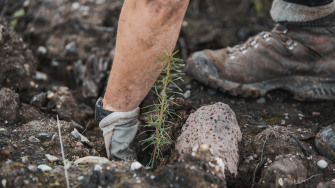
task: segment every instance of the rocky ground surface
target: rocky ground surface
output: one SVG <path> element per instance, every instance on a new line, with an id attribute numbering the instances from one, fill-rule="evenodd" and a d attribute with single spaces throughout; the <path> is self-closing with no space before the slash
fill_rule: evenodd
<path id="1" fill-rule="evenodd" d="M 290 93 L 283 91 L 272 91 L 264 97 L 256 99 L 247 99 L 230 96 L 202 85 L 185 75 L 184 82 L 180 84 L 184 91 L 184 95 L 174 100 L 181 105 L 172 107 L 181 118 L 170 119 L 174 123 L 168 133 L 175 142 L 171 147 L 164 148 L 164 156 L 156 170 L 144 166 L 150 161 L 150 151 L 144 150 L 139 141 L 149 136 L 143 133 L 136 138 L 135 147 L 138 154 L 138 161 L 109 161 L 106 157 L 102 134 L 93 118 L 93 111 L 95 100 L 104 93 L 104 89 L 113 58 L 118 16 L 122 6 L 122 0 L 61 0 L 57 1 L 41 0 L 18 0 L 16 1 L 0 1 L 0 164 L 0 187 L 65 187 L 66 183 L 59 139 L 62 135 L 70 187 L 320 187 L 335 187 L 335 132 L 334 119 L 335 107 L 334 102 L 325 101 L 307 102 L 298 102 Z M 269 7 L 265 4 L 264 11 L 258 12 L 251 0 L 211 0 L 205 1 L 191 0 L 177 46 L 183 59 L 187 58 L 190 53 L 205 48 L 218 48 L 237 44 L 262 30 L 269 30 L 273 25 L 267 11 Z M 154 96 L 150 93 L 142 106 L 152 103 Z M 58 132 L 57 114 L 60 119 L 61 136 Z M 140 127 L 140 132 L 146 129 Z"/>

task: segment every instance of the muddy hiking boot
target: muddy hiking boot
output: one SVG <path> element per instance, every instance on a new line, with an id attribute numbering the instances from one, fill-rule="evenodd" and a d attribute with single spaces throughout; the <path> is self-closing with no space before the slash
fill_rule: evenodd
<path id="1" fill-rule="evenodd" d="M 243 44 L 219 50 L 206 50 L 193 53 L 187 61 L 186 71 L 201 83 L 222 91 L 227 92 L 235 96 L 238 95 L 245 97 L 255 97 L 264 96 L 268 91 L 276 89 L 283 89 L 292 92 L 298 99 L 305 100 L 316 100 L 318 99 L 335 100 L 335 34 L 327 28 L 322 29 L 316 27 L 308 29 L 296 26 L 286 26 L 278 24 L 271 32 L 263 32 L 251 38 Z"/>

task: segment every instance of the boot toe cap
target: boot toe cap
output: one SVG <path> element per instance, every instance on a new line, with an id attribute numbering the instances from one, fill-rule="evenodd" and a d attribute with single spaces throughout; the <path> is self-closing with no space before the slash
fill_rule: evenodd
<path id="1" fill-rule="evenodd" d="M 206 54 L 202 51 L 198 52 L 193 53 L 187 61 L 185 72 L 186 72 L 190 74 L 196 79 L 201 82 L 205 84 L 207 84 L 209 75 L 210 76 L 219 77 L 218 70 L 213 63 Z"/>

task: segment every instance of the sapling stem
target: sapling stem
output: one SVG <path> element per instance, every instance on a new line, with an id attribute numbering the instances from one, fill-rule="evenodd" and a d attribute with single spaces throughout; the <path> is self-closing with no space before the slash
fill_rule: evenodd
<path id="1" fill-rule="evenodd" d="M 166 128 L 166 123 L 171 123 L 164 118 L 174 115 L 173 111 L 169 108 L 170 104 L 177 104 L 172 101 L 172 97 L 176 94 L 180 94 L 181 90 L 174 81 L 182 80 L 181 77 L 182 73 L 178 69 L 183 66 L 181 59 L 173 57 L 178 52 L 171 53 L 165 52 L 165 55 L 160 57 L 162 61 L 157 63 L 163 67 L 162 73 L 156 73 L 151 75 L 161 74 L 157 80 L 156 83 L 153 87 L 153 92 L 158 98 L 159 104 L 154 104 L 146 107 L 148 108 L 151 107 L 155 109 L 143 114 L 146 120 L 146 127 L 152 127 L 153 131 L 152 135 L 148 138 L 141 142 L 145 143 L 149 145 L 143 149 L 147 149 L 149 146 L 153 146 L 153 150 L 150 161 L 148 165 L 153 168 L 157 162 L 162 156 L 162 149 L 165 145 L 169 145 L 173 142 L 167 132 L 170 127 Z M 176 92 L 169 88 L 169 85 L 173 86 L 180 91 Z M 161 88 L 161 92 L 158 92 L 159 88 Z M 167 95 L 172 95 L 170 97 Z"/>

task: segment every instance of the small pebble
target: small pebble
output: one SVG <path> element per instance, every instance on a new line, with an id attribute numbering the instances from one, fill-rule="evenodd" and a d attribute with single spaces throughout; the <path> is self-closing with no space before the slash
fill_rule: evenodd
<path id="1" fill-rule="evenodd" d="M 255 160 L 253 156 L 249 156 L 249 160 L 251 161 Z"/>
<path id="2" fill-rule="evenodd" d="M 60 63 L 54 60 L 51 62 L 51 66 L 56 67 L 57 67 L 61 64 Z"/>
<path id="3" fill-rule="evenodd" d="M 260 98 L 256 100 L 258 101 L 255 101 L 259 104 L 264 104 L 266 101 L 267 100 L 263 97 Z"/>
<path id="4" fill-rule="evenodd" d="M 28 168 L 29 171 L 36 172 L 38 170 L 37 166 L 33 165 L 29 165 Z"/>
<path id="5" fill-rule="evenodd" d="M 319 160 L 317 163 L 318 167 L 322 168 L 320 169 L 325 169 L 328 165 L 328 163 L 324 160 Z"/>
<path id="6" fill-rule="evenodd" d="M 47 97 L 48 99 L 52 99 L 53 98 L 55 94 L 53 92 L 49 91 L 47 93 Z"/>
<path id="7" fill-rule="evenodd" d="M 263 124 L 262 125 L 258 125 L 257 128 L 262 129 L 266 129 L 267 127 L 267 125 Z"/>
<path id="8" fill-rule="evenodd" d="M 34 77 L 36 80 L 44 81 L 48 80 L 48 75 L 42 72 L 37 71 Z"/>
<path id="9" fill-rule="evenodd" d="M 202 144 L 199 146 L 199 150 L 197 151 L 204 152 L 209 150 L 209 146 L 206 144 Z"/>
<path id="10" fill-rule="evenodd" d="M 199 148 L 199 146 L 197 145 L 194 147 L 193 147 L 192 151 L 195 152 L 197 152 Z"/>
<path id="11" fill-rule="evenodd" d="M 46 47 L 42 46 L 39 46 L 37 50 L 38 54 L 40 54 L 44 55 L 48 52 L 47 51 Z"/>
<path id="12" fill-rule="evenodd" d="M 71 42 L 65 46 L 65 49 L 70 53 L 75 53 L 76 51 L 76 46 L 75 42 Z"/>
<path id="13" fill-rule="evenodd" d="M 25 156 L 21 157 L 22 164 L 23 163 L 27 163 L 29 161 L 27 156 Z"/>
<path id="14" fill-rule="evenodd" d="M 215 95 L 217 92 L 217 90 L 209 88 L 207 91 L 207 93 L 209 93 L 211 95 Z"/>
<path id="15" fill-rule="evenodd" d="M 2 179 L 2 181 L 1 182 L 3 187 L 6 187 L 7 181 L 6 179 Z"/>
<path id="16" fill-rule="evenodd" d="M 6 129 L 2 128 L 0 128 L 0 132 L 6 132 Z"/>
<path id="17" fill-rule="evenodd" d="M 78 181 L 82 181 L 84 178 L 84 176 L 79 176 L 77 179 Z"/>
<path id="18" fill-rule="evenodd" d="M 282 178 L 280 178 L 278 179 L 278 183 L 280 186 L 284 186 L 284 183 Z"/>
<path id="19" fill-rule="evenodd" d="M 215 165 L 213 163 L 209 162 L 208 161 L 208 165 L 212 168 L 215 168 Z"/>
<path id="20" fill-rule="evenodd" d="M 183 95 L 184 98 L 187 99 L 191 96 L 191 91 L 189 90 L 187 90 Z"/>
<path id="21" fill-rule="evenodd" d="M 43 165 L 38 165 L 37 168 L 44 172 L 52 170 L 52 168 L 47 165 L 41 164 Z"/>
<path id="22" fill-rule="evenodd" d="M 131 170 L 133 171 L 141 168 L 142 166 L 142 164 L 136 161 L 137 162 L 133 162 L 131 165 Z"/>
<path id="23" fill-rule="evenodd" d="M 186 87 L 186 89 L 192 89 L 192 85 L 191 84 L 187 84 Z"/>
<path id="24" fill-rule="evenodd" d="M 102 171 L 102 165 L 101 167 L 98 163 L 96 166 L 95 164 L 94 171 Z"/>
<path id="25" fill-rule="evenodd" d="M 72 3 L 71 10 L 78 10 L 76 9 L 80 8 L 80 3 L 76 2 L 74 3 Z"/>
<path id="26" fill-rule="evenodd" d="M 219 167 L 224 167 L 224 164 L 222 159 L 218 157 L 215 158 L 215 159 Z"/>
<path id="27" fill-rule="evenodd" d="M 286 121 L 285 120 L 281 120 L 281 124 L 284 125 L 285 125 Z"/>
<path id="28" fill-rule="evenodd" d="M 214 152 L 212 148 L 209 148 L 210 154 L 213 155 L 214 155 Z"/>
<path id="29" fill-rule="evenodd" d="M 320 114 L 320 112 L 312 112 L 312 116 L 319 116 Z"/>
<path id="30" fill-rule="evenodd" d="M 60 159 L 54 156 L 49 154 L 45 154 L 46 158 L 51 162 L 55 162 L 60 160 Z"/>
<path id="31" fill-rule="evenodd" d="M 105 0 L 97 0 L 96 2 L 97 4 L 101 4 L 105 3 Z"/>
<path id="32" fill-rule="evenodd" d="M 39 143 L 40 141 L 40 140 L 33 136 L 31 136 L 31 138 L 30 136 L 28 140 L 33 143 Z"/>
<path id="33" fill-rule="evenodd" d="M 53 136 L 49 133 L 40 133 L 36 135 L 36 137 L 41 138 L 50 138 Z"/>

